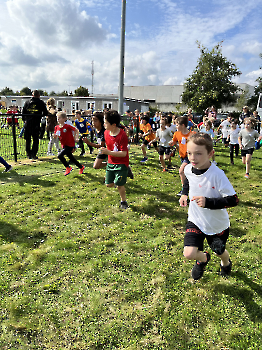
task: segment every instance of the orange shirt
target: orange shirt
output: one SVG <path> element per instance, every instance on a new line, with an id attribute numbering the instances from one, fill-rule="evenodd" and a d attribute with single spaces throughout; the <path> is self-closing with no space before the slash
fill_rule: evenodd
<path id="1" fill-rule="evenodd" d="M 184 134 L 180 131 L 176 131 L 173 136 L 172 142 L 175 143 L 179 142 L 179 154 L 181 158 L 185 158 L 187 155 L 187 140 L 189 136 L 196 132 L 190 131 L 186 134 Z"/>
<path id="2" fill-rule="evenodd" d="M 155 134 L 152 130 L 151 126 L 148 122 L 146 125 L 142 124 L 140 124 L 140 130 L 144 132 L 145 134 L 149 132 L 150 130 L 152 131 L 149 135 L 145 136 L 145 140 L 150 141 L 154 140 L 155 138 Z"/>

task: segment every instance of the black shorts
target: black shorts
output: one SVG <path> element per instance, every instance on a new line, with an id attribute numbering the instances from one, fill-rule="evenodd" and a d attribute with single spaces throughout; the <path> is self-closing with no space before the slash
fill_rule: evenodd
<path id="1" fill-rule="evenodd" d="M 169 147 L 160 146 L 159 149 L 159 155 L 162 156 L 165 154 L 168 155 L 171 153 L 171 148 Z"/>
<path id="2" fill-rule="evenodd" d="M 149 143 L 149 141 L 148 140 L 144 140 L 143 143 L 146 147 Z M 154 142 L 152 143 L 155 148 L 157 148 L 157 142 Z"/>
<path id="3" fill-rule="evenodd" d="M 95 158 L 100 159 L 104 159 L 102 160 L 107 159 L 107 155 L 106 154 L 98 153 L 97 157 Z"/>
<path id="4" fill-rule="evenodd" d="M 213 234 L 215 235 L 208 235 L 204 233 L 192 222 L 188 221 L 186 225 L 186 233 L 184 239 L 184 246 L 198 247 L 198 250 L 203 251 L 203 244 L 205 237 L 207 240 L 208 244 L 213 251 L 219 255 L 220 255 L 224 252 L 226 243 L 229 235 L 229 228 L 226 229 L 219 233 Z"/>
<path id="5" fill-rule="evenodd" d="M 252 148 L 245 150 L 241 150 L 241 155 L 242 157 L 246 157 L 247 153 L 248 154 L 252 155 L 254 151 L 254 148 Z"/>

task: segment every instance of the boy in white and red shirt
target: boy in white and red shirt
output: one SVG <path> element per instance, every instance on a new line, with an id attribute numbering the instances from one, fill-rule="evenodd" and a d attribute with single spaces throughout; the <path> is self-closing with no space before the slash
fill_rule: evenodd
<path id="1" fill-rule="evenodd" d="M 108 155 L 108 161 L 106 170 L 106 174 L 105 183 L 107 187 L 113 187 L 115 184 L 118 188 L 121 200 L 120 207 L 122 209 L 127 209 L 128 205 L 126 201 L 126 197 L 125 184 L 127 179 L 129 163 L 128 144 L 128 138 L 124 130 L 118 127 L 120 123 L 121 118 L 118 112 L 114 110 L 112 110 L 105 113 L 104 121 L 104 125 L 105 129 L 104 136 L 107 148 L 103 147 L 100 149 L 102 154 Z"/>
<path id="2" fill-rule="evenodd" d="M 72 171 L 72 167 L 70 167 L 64 156 L 66 155 L 69 159 L 72 162 L 80 169 L 78 173 L 82 175 L 85 167 L 76 160 L 72 153 L 75 148 L 75 137 L 77 140 L 79 133 L 78 129 L 71 125 L 66 123 L 67 117 L 66 113 L 62 112 L 58 112 L 57 118 L 59 125 L 55 126 L 54 133 L 56 139 L 58 136 L 61 143 L 62 149 L 58 156 L 59 159 L 66 168 L 66 171 L 64 175 L 68 175 Z"/>

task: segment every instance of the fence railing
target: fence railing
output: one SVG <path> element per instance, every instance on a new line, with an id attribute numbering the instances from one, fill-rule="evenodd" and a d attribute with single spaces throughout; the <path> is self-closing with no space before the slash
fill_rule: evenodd
<path id="1" fill-rule="evenodd" d="M 21 133 L 24 123 L 22 119 L 22 114 L 0 114 L 0 154 L 5 160 L 10 161 L 16 161 L 21 160 L 27 158 L 25 147 L 25 139 Z M 47 153 L 47 148 L 49 140 L 46 138 L 41 140 L 40 138 L 38 156 L 45 156 Z"/>
<path id="2" fill-rule="evenodd" d="M 25 147 L 25 140 L 23 135 L 21 132 L 23 128 L 24 123 L 22 119 L 22 114 L 0 114 L 0 154 L 5 160 L 10 161 L 18 161 L 27 158 Z M 123 118 L 122 120 L 123 124 L 129 128 L 130 134 L 133 133 L 133 137 L 132 139 L 135 144 L 139 142 L 138 136 L 139 128 L 136 126 L 139 125 L 138 121 L 130 118 Z M 38 157 L 42 157 L 47 155 L 48 145 L 49 140 L 45 133 L 44 138 L 39 139 L 39 144 Z M 73 118 L 73 115 L 68 115 L 69 120 Z"/>

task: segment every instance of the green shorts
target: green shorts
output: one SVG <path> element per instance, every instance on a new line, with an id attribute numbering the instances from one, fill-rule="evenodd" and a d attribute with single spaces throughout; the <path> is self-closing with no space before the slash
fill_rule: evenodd
<path id="1" fill-rule="evenodd" d="M 126 165 L 122 164 L 109 164 L 108 162 L 106 169 L 106 173 L 105 184 L 111 184 L 113 183 L 118 186 L 122 186 L 125 185 L 127 179 L 128 169 Z"/>

